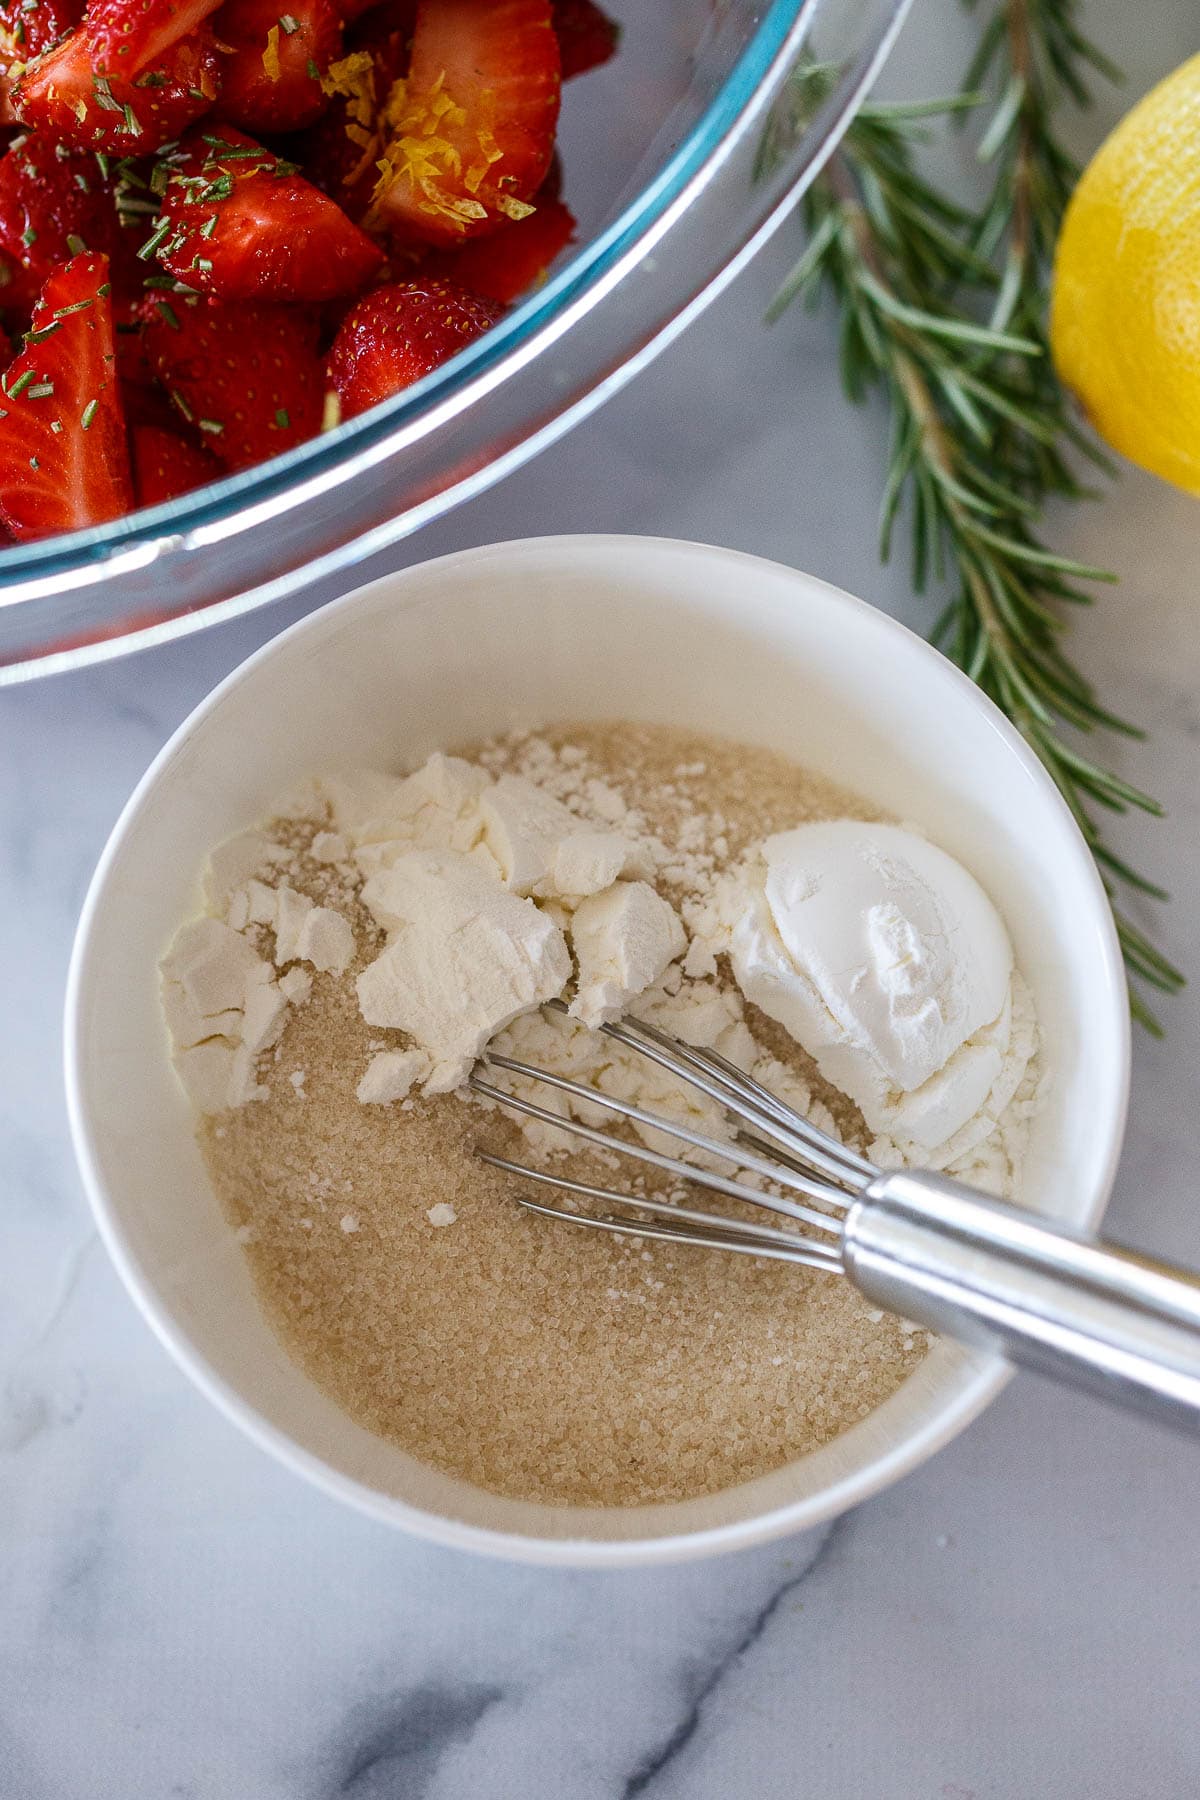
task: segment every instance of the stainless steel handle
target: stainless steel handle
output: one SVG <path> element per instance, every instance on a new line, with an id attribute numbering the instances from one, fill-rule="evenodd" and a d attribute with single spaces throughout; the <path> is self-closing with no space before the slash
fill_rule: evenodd
<path id="1" fill-rule="evenodd" d="M 847 1271 L 865 1296 L 882 1306 L 962 1341 L 999 1350 L 1013 1362 L 1105 1396 L 1193 1432 L 1200 1432 L 1200 1277 L 1064 1228 L 939 1177 L 903 1172 L 876 1179 L 850 1209 L 845 1223 L 844 1254 Z"/>

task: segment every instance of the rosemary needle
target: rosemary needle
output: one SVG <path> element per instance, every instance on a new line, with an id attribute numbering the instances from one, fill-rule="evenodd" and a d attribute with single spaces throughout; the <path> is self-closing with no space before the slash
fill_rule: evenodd
<path id="1" fill-rule="evenodd" d="M 1142 736 L 1103 705 L 1063 650 L 1064 606 L 1091 603 L 1093 587 L 1114 577 L 1051 550 L 1038 527 L 1047 500 L 1087 496 L 1073 465 L 1079 452 L 1105 469 L 1107 461 L 1077 421 L 1048 354 L 1045 326 L 1054 243 L 1078 170 L 1056 137 L 1055 120 L 1063 103 L 1086 104 L 1090 72 L 1116 73 L 1078 28 L 1076 0 L 992 0 L 983 10 L 978 50 L 957 96 L 913 105 L 867 104 L 804 201 L 808 246 L 772 303 L 771 318 L 795 300 L 812 305 L 831 292 L 840 313 L 840 371 L 844 390 L 855 403 L 881 391 L 889 407 L 891 430 L 880 544 L 886 558 L 903 506 L 909 523 L 914 586 L 948 585 L 950 597 L 932 636 L 1007 715 L 1047 768 L 1084 833 L 1110 895 L 1119 887 L 1162 900 L 1163 890 L 1113 854 L 1099 816 L 1135 808 L 1160 815 L 1159 804 L 1082 751 L 1072 738 L 1101 728 Z M 921 175 L 913 149 L 937 117 L 979 122 L 977 153 L 990 170 L 989 190 L 977 211 L 962 206 Z M 1176 993 L 1185 978 L 1127 917 L 1115 912 L 1135 1016 L 1152 1031 L 1160 1029 L 1137 984 Z M 799 120 L 828 86 L 828 71 L 813 67 L 797 83 L 795 115 Z M 993 98 L 980 105 L 981 83 Z"/>

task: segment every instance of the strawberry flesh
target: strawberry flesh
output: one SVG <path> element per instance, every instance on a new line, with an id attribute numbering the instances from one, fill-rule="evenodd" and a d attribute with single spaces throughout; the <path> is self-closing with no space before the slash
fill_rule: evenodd
<path id="1" fill-rule="evenodd" d="M 123 414 L 118 390 L 108 261 L 103 255 L 78 255 L 52 272 L 34 309 L 32 330 L 0 384 L 0 517 L 15 539 L 28 541 L 53 533 L 104 523 L 129 512 L 133 499 Z"/>
<path id="2" fill-rule="evenodd" d="M 233 50 L 224 63 L 221 105 L 222 117 L 248 132 L 269 134 L 299 130 L 316 121 L 330 104 L 321 83 L 341 49 L 342 21 L 331 0 L 293 0 L 281 13 L 279 0 L 227 0 L 214 23 L 218 39 Z"/>
<path id="3" fill-rule="evenodd" d="M 219 0 L 90 0 L 87 9 L 87 23 L 95 72 L 130 80 L 151 68 L 162 66 L 170 49 L 192 34 L 219 5 Z"/>
<path id="4" fill-rule="evenodd" d="M 382 114 L 394 85 L 407 69 L 413 17 L 387 7 L 374 9 L 346 34 L 345 54 L 330 68 L 328 82 L 333 90 L 330 107 L 305 136 L 299 154 L 308 178 L 356 220 L 363 219 L 379 180 L 378 162 L 386 145 Z"/>
<path id="5" fill-rule="evenodd" d="M 539 283 L 562 250 L 573 240 L 576 220 L 561 200 L 539 198 L 535 211 L 527 217 L 487 237 L 472 240 L 457 251 L 435 254 L 422 263 L 422 273 L 444 277 L 473 293 L 508 306 Z"/>
<path id="6" fill-rule="evenodd" d="M 392 134 L 369 222 L 432 245 L 448 246 L 485 233 L 523 216 L 550 168 L 562 85 L 560 55 L 553 28 L 550 0 L 419 0 L 409 76 L 389 111 Z"/>
<path id="7" fill-rule="evenodd" d="M 620 26 L 590 0 L 553 0 L 553 21 L 560 48 L 563 80 L 571 79 L 604 64 L 616 53 L 620 37 Z"/>
<path id="8" fill-rule="evenodd" d="M 148 507 L 175 499 L 220 477 L 224 471 L 206 450 L 185 440 L 175 432 L 155 424 L 139 424 L 132 428 L 130 434 L 135 495 L 138 507 Z"/>
<path id="9" fill-rule="evenodd" d="M 174 138 L 213 107 L 219 90 L 219 62 L 210 28 L 206 26 L 168 49 L 157 68 L 137 78 L 97 73 L 89 25 L 85 25 L 29 68 L 13 90 L 13 106 L 19 119 L 66 146 L 100 151 L 119 156 L 149 154 Z"/>
<path id="10" fill-rule="evenodd" d="M 248 299 L 317 302 L 360 291 L 380 269 L 383 259 L 378 246 L 331 200 L 272 153 L 230 126 L 216 125 L 190 135 L 181 146 L 163 198 L 163 226 L 157 228 L 155 250 L 163 267 L 176 279 L 197 290 L 227 300 Z"/>
<path id="11" fill-rule="evenodd" d="M 52 269 L 83 249 L 109 255 L 114 283 L 122 288 L 135 279 L 138 233 L 121 228 L 114 203 L 114 180 L 103 175 L 93 154 L 58 149 L 45 135 L 31 134 L 18 141 L 0 160 L 0 307 L 26 320 Z"/>
<path id="12" fill-rule="evenodd" d="M 148 321 L 144 331 L 147 355 L 182 419 L 225 470 L 241 469 L 280 454 L 319 432 L 323 409 L 321 366 L 316 351 L 318 319 L 306 309 L 263 304 L 224 305 L 216 301 L 181 298 L 171 300 L 173 318 L 161 315 Z"/>
<path id="13" fill-rule="evenodd" d="M 444 281 L 419 279 L 380 287 L 356 303 L 342 323 L 329 354 L 326 377 L 339 398 L 341 417 L 351 418 L 386 399 L 433 371 L 498 321 L 503 312 L 501 307 Z"/>

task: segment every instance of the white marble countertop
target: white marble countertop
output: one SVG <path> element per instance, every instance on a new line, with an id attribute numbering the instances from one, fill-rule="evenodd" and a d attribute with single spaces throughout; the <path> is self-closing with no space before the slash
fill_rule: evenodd
<path id="1" fill-rule="evenodd" d="M 787 1545 L 656 1574 L 580 1575 L 495 1566 L 417 1544 L 339 1508 L 255 1450 L 184 1381 L 134 1313 L 94 1237 L 67 1141 L 59 1071 L 60 1007 L 72 927 L 96 855 L 132 784 L 175 723 L 243 656 L 302 609 L 299 603 L 152 654 L 4 695 L 0 705 L 0 941 L 6 947 L 0 1142 L 0 1800 L 676 1800 L 1179 1800 L 1200 1790 L 1197 1447 L 1022 1377 L 964 1437 L 906 1481 L 837 1524 L 809 1562 Z M 499 537 L 562 529 L 620 529 L 709 538 L 795 562 L 925 626 L 900 567 L 881 571 L 874 556 L 880 422 L 837 398 L 829 321 L 791 318 L 767 334 L 757 321 L 785 256 L 777 247 L 635 386 L 549 456 L 409 546 L 397 561 Z M 1121 825 L 1119 841 L 1161 872 L 1178 897 L 1160 927 L 1173 954 L 1196 971 L 1200 734 L 1199 506 L 1133 473 L 1102 504 L 1057 523 L 1060 540 L 1125 577 L 1077 631 L 1078 650 L 1112 697 L 1153 730 L 1149 745 L 1118 750 L 1123 765 L 1170 806 L 1171 822 Z M 1199 1264 L 1198 990 L 1167 1008 L 1168 1040 L 1137 1042 L 1132 1127 L 1110 1220 L 1116 1234 Z M 1091 16 L 1131 72 L 1125 99 L 1194 48 L 1194 26 L 1170 0 L 1131 10 L 1105 0 Z M 895 73 L 949 86 L 961 46 L 950 0 L 920 0 Z M 1110 98 L 1087 130 L 1093 136 L 1123 102 Z"/>

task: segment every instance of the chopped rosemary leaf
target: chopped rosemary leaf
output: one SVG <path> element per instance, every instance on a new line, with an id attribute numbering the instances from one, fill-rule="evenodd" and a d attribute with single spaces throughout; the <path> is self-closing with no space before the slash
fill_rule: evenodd
<path id="1" fill-rule="evenodd" d="M 307 73 L 312 80 L 320 82 L 321 78 L 321 72 L 314 58 L 309 58 L 307 61 Z"/>
<path id="2" fill-rule="evenodd" d="M 224 427 L 221 422 L 205 418 L 201 418 L 196 421 L 200 430 L 210 434 L 217 435 L 223 433 Z"/>
<path id="3" fill-rule="evenodd" d="M 107 180 L 109 176 L 111 167 L 111 162 L 109 157 L 105 152 L 98 151 L 94 153 L 103 180 Z"/>
<path id="4" fill-rule="evenodd" d="M 158 225 L 150 238 L 136 252 L 138 258 L 142 260 L 148 260 L 153 256 L 170 232 L 170 224 L 165 220 Z"/>
<path id="5" fill-rule="evenodd" d="M 194 415 L 189 405 L 180 392 L 173 388 L 170 392 L 170 398 L 182 415 L 189 423 L 194 422 Z"/>
<path id="6" fill-rule="evenodd" d="M 94 297 L 89 297 L 60 308 L 56 309 L 53 316 L 57 319 L 79 312 L 86 309 L 94 304 Z"/>
<path id="7" fill-rule="evenodd" d="M 98 399 L 92 398 L 86 405 L 81 415 L 81 426 L 84 431 L 89 429 L 98 408 Z"/>
<path id="8" fill-rule="evenodd" d="M 291 14 L 280 15 L 278 23 L 285 35 L 291 36 L 300 29 L 300 22 Z"/>
<path id="9" fill-rule="evenodd" d="M 93 86 L 97 101 L 104 110 L 120 113 L 125 110 L 113 95 L 110 83 L 107 77 L 100 75 L 93 75 Z"/>
<path id="10" fill-rule="evenodd" d="M 97 287 L 97 297 L 106 297 L 111 294 L 112 288 L 111 282 L 106 281 Z"/>
<path id="11" fill-rule="evenodd" d="M 36 241 L 38 236 L 36 229 L 31 226 L 27 226 L 22 234 L 22 244 L 27 248 L 31 247 Z"/>
<path id="12" fill-rule="evenodd" d="M 289 428 L 290 424 L 290 419 L 289 414 L 286 408 L 278 408 L 275 413 L 275 424 L 281 430 L 285 430 Z"/>
<path id="13" fill-rule="evenodd" d="M 34 372 L 31 368 L 21 373 L 6 391 L 9 397 L 18 397 L 34 379 Z"/>
<path id="14" fill-rule="evenodd" d="M 40 469 L 40 464 L 39 459 L 35 456 L 31 456 L 29 459 L 29 465 L 32 470 L 36 472 Z"/>
<path id="15" fill-rule="evenodd" d="M 76 171 L 74 177 L 75 182 L 80 191 L 86 194 L 91 192 L 90 186 L 86 177 L 82 172 Z"/>
<path id="16" fill-rule="evenodd" d="M 151 70 L 135 78 L 134 86 L 149 88 L 159 88 L 167 85 L 167 76 L 163 71 Z"/>
<path id="17" fill-rule="evenodd" d="M 32 330 L 25 334 L 24 340 L 27 345 L 40 343 L 60 329 L 60 322 L 53 318 L 50 323 L 36 330 Z"/>
<path id="18" fill-rule="evenodd" d="M 171 305 L 165 301 L 158 301 L 155 308 L 168 326 L 177 331 L 181 329 L 178 317 Z"/>
<path id="19" fill-rule="evenodd" d="M 87 254 L 87 245 L 81 237 L 71 232 L 66 239 L 68 248 L 73 255 Z"/>
<path id="20" fill-rule="evenodd" d="M 31 385 L 27 391 L 29 399 L 37 399 L 54 395 L 54 383 L 47 380 Z"/>
<path id="21" fill-rule="evenodd" d="M 61 420 L 55 419 L 50 422 L 50 429 L 56 434 L 61 434 L 63 427 Z"/>
<path id="22" fill-rule="evenodd" d="M 204 221 L 199 228 L 199 235 L 206 240 L 211 239 L 215 230 L 217 222 L 217 216 L 214 214 Z"/>
<path id="23" fill-rule="evenodd" d="M 131 105 L 127 103 L 123 109 L 126 128 L 130 135 L 137 136 L 142 135 L 142 127 Z"/>

